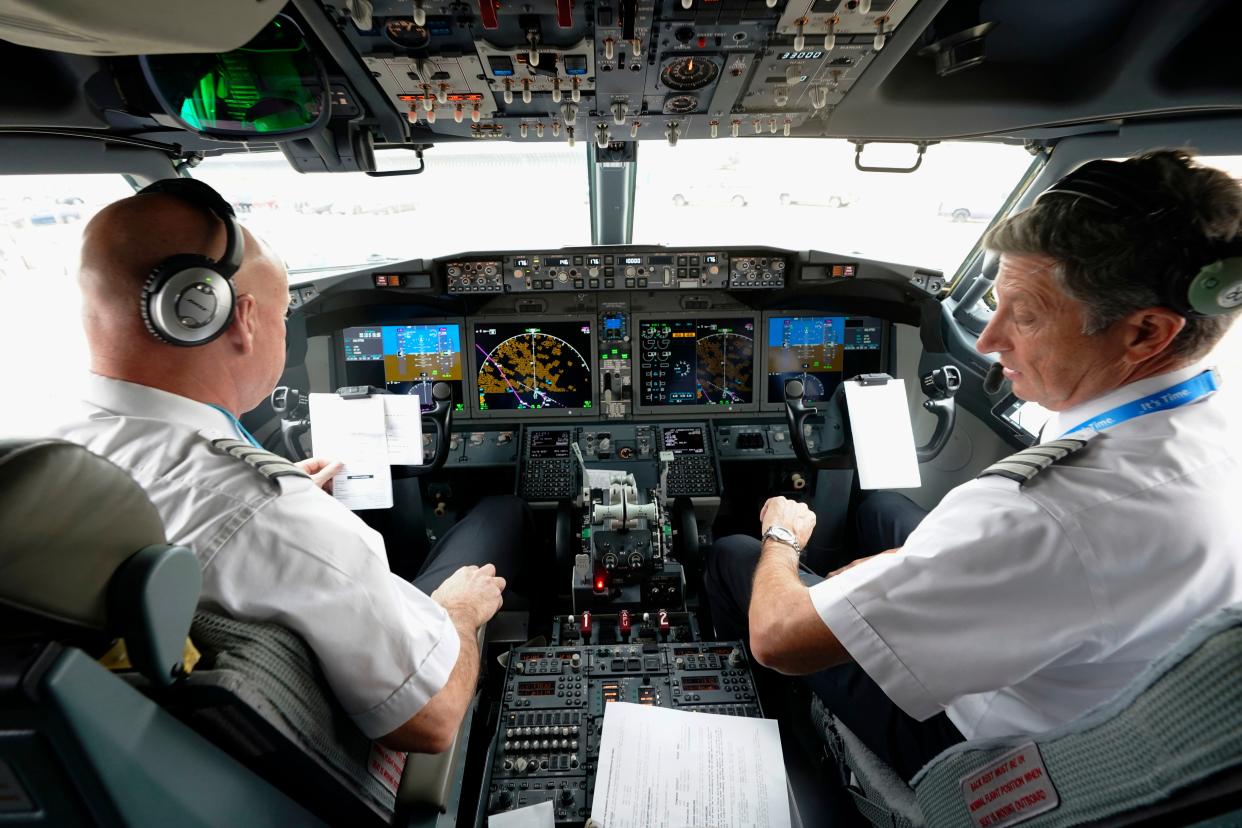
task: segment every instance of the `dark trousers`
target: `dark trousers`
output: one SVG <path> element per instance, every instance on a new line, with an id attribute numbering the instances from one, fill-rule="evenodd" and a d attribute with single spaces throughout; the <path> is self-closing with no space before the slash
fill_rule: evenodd
<path id="1" fill-rule="evenodd" d="M 549 570 L 541 564 L 535 537 L 533 515 L 527 503 L 514 495 L 488 496 L 482 500 L 440 538 L 411 582 L 422 591 L 429 594 L 461 567 L 469 565 L 481 566 L 488 563 L 494 564 L 498 575 L 506 579 L 505 607 L 512 607 L 512 593 L 518 593 L 533 601 L 543 599 L 543 592 L 540 576 Z"/>
<path id="2" fill-rule="evenodd" d="M 965 739 L 943 712 L 921 723 L 904 713 L 856 663 L 849 663 L 801 677 L 804 682 L 860 740 L 905 779 L 909 780 L 925 763 L 947 747 Z M 718 637 L 748 641 L 747 621 L 754 573 L 760 554 L 760 540 L 743 534 L 717 540 L 703 576 Z M 901 546 L 927 512 L 903 496 L 888 492 L 874 492 L 863 501 L 857 512 L 858 558 Z M 799 577 L 809 587 L 824 578 L 804 568 Z M 836 561 L 833 568 L 845 565 L 849 561 Z"/>

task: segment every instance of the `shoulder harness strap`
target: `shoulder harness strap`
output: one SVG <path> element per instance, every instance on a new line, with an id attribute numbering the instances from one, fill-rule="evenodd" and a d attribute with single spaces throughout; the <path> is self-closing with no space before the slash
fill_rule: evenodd
<path id="1" fill-rule="evenodd" d="M 1074 438 L 1064 438 L 1059 440 L 1033 446 L 1010 456 L 990 466 L 980 473 L 977 477 L 1000 476 L 1018 482 L 1020 486 L 1030 481 L 1048 467 L 1079 450 L 1087 444 L 1089 440 Z"/>
<path id="2" fill-rule="evenodd" d="M 307 474 L 284 458 L 258 448 L 245 441 L 225 438 L 210 439 L 211 446 L 216 450 L 245 462 L 266 478 L 273 481 L 281 476 L 297 476 L 308 477 Z"/>

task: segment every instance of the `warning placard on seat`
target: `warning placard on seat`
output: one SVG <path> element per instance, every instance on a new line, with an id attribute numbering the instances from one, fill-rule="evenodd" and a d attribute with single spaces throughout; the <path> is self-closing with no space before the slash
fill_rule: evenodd
<path id="1" fill-rule="evenodd" d="M 1018 824 L 1055 808 L 1059 803 L 1059 797 L 1049 778 L 1037 745 L 1031 741 L 973 771 L 961 779 L 960 788 L 973 825 L 977 828 L 1001 828 Z"/>
<path id="2" fill-rule="evenodd" d="M 407 759 L 407 753 L 390 750 L 376 742 L 372 744 L 368 767 L 370 774 L 395 796 L 402 776 Z"/>

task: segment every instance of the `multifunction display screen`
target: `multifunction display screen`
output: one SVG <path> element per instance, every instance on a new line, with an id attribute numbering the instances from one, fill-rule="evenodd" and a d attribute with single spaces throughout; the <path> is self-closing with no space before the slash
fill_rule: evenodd
<path id="1" fill-rule="evenodd" d="M 462 410 L 463 390 L 462 379 L 461 326 L 455 323 L 371 326 L 347 328 L 342 332 L 348 384 L 384 386 L 393 393 L 417 395 L 423 409 L 428 410 L 433 406 L 431 389 L 435 382 L 446 382 L 452 390 L 457 409 Z"/>
<path id="2" fill-rule="evenodd" d="M 570 432 L 562 430 L 537 430 L 529 432 L 528 454 L 531 459 L 545 459 L 568 458 L 570 454 Z"/>
<path id="3" fill-rule="evenodd" d="M 691 406 L 748 404 L 754 402 L 755 336 L 753 319 L 748 317 L 724 317 L 705 319 L 663 320 L 642 320 L 639 325 L 640 393 L 642 406 Z"/>
<path id="4" fill-rule="evenodd" d="M 783 316 L 767 319 L 768 402 L 783 402 L 785 381 L 792 378 L 802 380 L 804 387 L 804 399 L 811 401 L 824 400 L 832 395 L 842 380 L 864 373 L 885 371 L 883 347 L 885 337 L 884 322 L 877 318 L 842 316 Z"/>
<path id="5" fill-rule="evenodd" d="M 589 409 L 593 407 L 591 354 L 592 328 L 590 320 L 556 321 L 531 321 L 480 322 L 475 324 L 472 363 L 476 374 L 479 411 L 504 410 Z"/>
<path id="6" fill-rule="evenodd" d="M 681 427 L 663 429 L 663 449 L 677 454 L 705 454 L 705 443 L 703 429 L 699 427 Z"/>

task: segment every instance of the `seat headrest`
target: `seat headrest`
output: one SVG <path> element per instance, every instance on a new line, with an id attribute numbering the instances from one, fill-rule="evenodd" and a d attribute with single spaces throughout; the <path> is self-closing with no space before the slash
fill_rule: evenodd
<path id="1" fill-rule="evenodd" d="M 140 486 L 116 465 L 76 444 L 52 439 L 0 440 L 0 591 L 0 602 L 58 620 L 103 629 L 107 622 L 107 589 L 114 573 L 121 564 L 145 547 L 165 543 L 164 523 Z"/>

